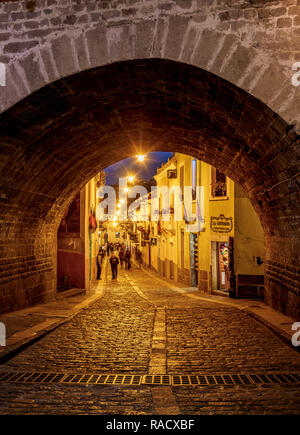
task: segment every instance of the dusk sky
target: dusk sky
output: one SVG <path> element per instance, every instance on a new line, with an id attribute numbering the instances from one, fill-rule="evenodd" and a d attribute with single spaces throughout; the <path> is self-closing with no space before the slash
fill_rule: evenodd
<path id="1" fill-rule="evenodd" d="M 150 152 L 146 157 L 143 163 L 138 162 L 135 156 L 120 161 L 113 165 L 112 165 L 105 169 L 107 180 L 107 184 L 113 184 L 118 183 L 118 179 L 121 177 L 125 177 L 132 173 L 134 175 L 144 179 L 151 179 L 156 172 L 158 167 L 159 167 L 168 160 L 168 158 L 172 156 L 172 153 L 166 152 Z"/>

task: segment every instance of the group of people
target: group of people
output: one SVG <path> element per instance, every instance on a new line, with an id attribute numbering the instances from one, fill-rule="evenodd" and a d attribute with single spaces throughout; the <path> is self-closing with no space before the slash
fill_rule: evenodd
<path id="1" fill-rule="evenodd" d="M 128 270 L 131 268 L 131 253 L 129 249 L 125 248 L 125 244 L 116 243 L 118 244 L 107 243 L 106 250 L 107 255 L 110 256 L 109 263 L 110 261 L 112 275 L 112 279 L 117 279 L 118 271 L 118 265 L 120 264 L 122 269 L 125 262 L 125 269 Z M 96 258 L 97 270 L 97 280 L 101 280 L 102 263 L 105 256 L 105 248 L 100 248 Z M 114 254 L 116 250 L 118 252 L 118 256 Z"/>

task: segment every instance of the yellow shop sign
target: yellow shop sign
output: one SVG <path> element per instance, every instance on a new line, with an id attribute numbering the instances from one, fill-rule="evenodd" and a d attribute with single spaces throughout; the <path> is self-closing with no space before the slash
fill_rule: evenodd
<path id="1" fill-rule="evenodd" d="M 219 217 L 211 217 L 210 224 L 211 229 L 213 232 L 222 233 L 228 233 L 232 231 L 233 227 L 233 218 L 231 217 L 226 217 L 222 214 L 220 214 Z"/>

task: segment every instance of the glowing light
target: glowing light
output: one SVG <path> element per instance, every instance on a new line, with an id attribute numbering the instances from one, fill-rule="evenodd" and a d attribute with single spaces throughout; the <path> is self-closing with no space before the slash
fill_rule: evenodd
<path id="1" fill-rule="evenodd" d="M 129 182 L 133 182 L 135 177 L 133 176 L 129 176 L 128 179 Z"/>
<path id="2" fill-rule="evenodd" d="M 137 158 L 139 162 L 143 162 L 144 161 L 146 156 L 144 155 L 138 155 Z"/>
<path id="3" fill-rule="evenodd" d="M 116 227 L 117 223 L 113 223 L 113 227 Z"/>

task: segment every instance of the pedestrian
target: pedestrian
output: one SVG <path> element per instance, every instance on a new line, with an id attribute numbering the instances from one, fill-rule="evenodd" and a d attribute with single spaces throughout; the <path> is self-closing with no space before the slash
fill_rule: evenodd
<path id="1" fill-rule="evenodd" d="M 112 253 L 110 260 L 112 275 L 112 279 L 117 279 L 118 266 L 119 262 L 118 258 Z"/>
<path id="2" fill-rule="evenodd" d="M 106 252 L 107 250 L 107 256 L 109 256 L 110 252 L 110 245 L 107 241 Z"/>
<path id="3" fill-rule="evenodd" d="M 101 265 L 103 261 L 104 260 L 105 254 L 104 245 L 101 250 Z"/>
<path id="4" fill-rule="evenodd" d="M 97 270 L 97 280 L 101 280 L 101 264 L 102 260 L 101 251 L 100 248 L 96 258 Z"/>
<path id="5" fill-rule="evenodd" d="M 130 263 L 131 258 L 131 254 L 128 248 L 127 249 L 125 253 L 125 266 L 126 270 L 130 270 L 131 266 L 131 261 Z"/>
<path id="6" fill-rule="evenodd" d="M 110 243 L 110 248 L 109 248 L 111 253 L 113 253 L 114 249 L 113 243 Z"/>
<path id="7" fill-rule="evenodd" d="M 123 268 L 123 264 L 125 259 L 125 253 L 123 249 L 120 249 L 119 253 L 119 257 L 121 268 Z"/>

